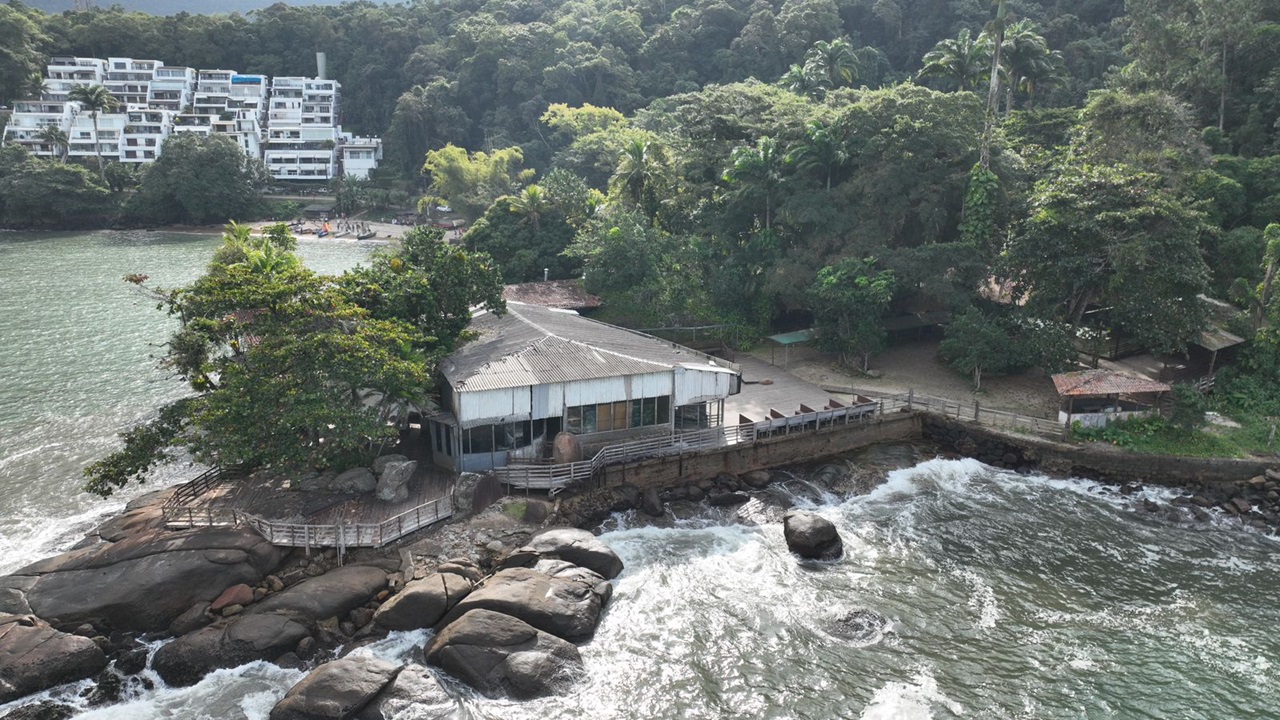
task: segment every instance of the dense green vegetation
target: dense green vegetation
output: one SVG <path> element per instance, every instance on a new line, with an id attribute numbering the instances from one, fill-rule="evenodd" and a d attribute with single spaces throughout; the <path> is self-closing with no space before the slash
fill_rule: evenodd
<path id="1" fill-rule="evenodd" d="M 200 461 L 224 466 L 344 468 L 370 460 L 398 432 L 392 418 L 403 417 L 409 406 L 430 392 L 436 365 L 459 341 L 475 304 L 503 310 L 498 274 L 486 256 L 469 254 L 442 243 L 440 231 L 421 229 L 410 232 L 399 249 L 340 277 L 320 276 L 306 269 L 293 252 L 293 239 L 284 225 L 272 226 L 263 237 L 251 237 L 246 226 L 231 224 L 205 275 L 190 285 L 175 289 L 147 289 L 181 324 L 168 343 L 165 364 L 189 384 L 194 394 L 161 408 L 157 418 L 123 433 L 124 447 L 87 468 L 87 490 L 107 496 L 183 447 Z M 129 276 L 125 279 L 142 285 L 145 276 Z"/>
<path id="2" fill-rule="evenodd" d="M 464 244 L 494 253 L 507 281 L 582 274 L 588 290 L 604 296 L 612 318 L 646 326 L 721 322 L 763 331 L 781 324 L 818 326 L 825 346 L 864 370 L 885 338 L 874 319 L 941 310 L 956 318 L 943 349 L 948 362 L 975 379 L 1036 364 L 1054 370 L 1071 359 L 1071 346 L 1119 333 L 1158 353 L 1183 353 L 1208 321 L 1201 293 L 1235 302 L 1252 321 L 1234 330 L 1259 337 L 1218 389 L 1222 409 L 1263 419 L 1280 414 L 1280 312 L 1272 290 L 1277 257 L 1268 228 L 1280 220 L 1280 0 L 1090 0 L 1070 3 L 1053 0 L 675 0 L 443 0 L 296 8 L 278 4 L 252 14 L 154 17 L 114 10 L 51 15 L 0 5 L 0 40 L 21 51 L 0 60 L 0 88 L 12 97 L 31 90 L 29 54 L 122 55 L 272 74 L 311 75 L 315 49 L 328 53 L 330 73 L 344 84 L 344 126 L 387 138 L 387 158 L 372 186 L 422 198 L 423 209 L 446 203 L 475 223 Z M 85 207 L 95 207 L 104 185 L 91 175 L 56 179 L 83 189 Z M 350 186 L 353 204 L 372 189 Z"/>

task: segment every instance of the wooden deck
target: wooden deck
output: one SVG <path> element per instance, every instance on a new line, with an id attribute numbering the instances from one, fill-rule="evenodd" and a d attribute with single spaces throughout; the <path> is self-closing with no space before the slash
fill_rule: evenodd
<path id="1" fill-rule="evenodd" d="M 453 475 L 436 467 L 421 464 L 408 485 L 409 493 L 407 500 L 395 503 L 382 502 L 372 494 L 336 494 L 290 490 L 288 478 L 252 481 L 206 474 L 184 485 L 164 507 L 165 522 L 170 528 L 249 524 L 275 544 L 302 547 L 341 546 L 381 546 L 415 530 L 448 517 L 452 514 Z"/>
<path id="2" fill-rule="evenodd" d="M 797 412 L 802 404 L 815 409 L 822 408 L 833 398 L 845 404 L 853 399 L 849 394 L 834 394 L 753 356 L 742 352 L 734 361 L 742 368 L 742 392 L 725 399 L 724 425 L 738 424 L 739 415 L 744 415 L 754 421 L 769 419 L 771 408 L 785 415 L 792 415 Z M 762 384 L 767 379 L 770 384 Z"/>

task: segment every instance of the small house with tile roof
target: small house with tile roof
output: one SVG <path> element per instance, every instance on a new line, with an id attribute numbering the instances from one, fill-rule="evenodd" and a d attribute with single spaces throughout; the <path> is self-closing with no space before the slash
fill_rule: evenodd
<path id="1" fill-rule="evenodd" d="M 474 315 L 469 330 L 475 337 L 443 361 L 440 406 L 424 428 L 436 464 L 459 471 L 484 471 L 516 461 L 532 462 L 549 457 L 551 443 L 560 432 L 575 434 L 582 445 L 601 445 L 674 430 L 716 426 L 722 424 L 724 399 L 741 389 L 741 370 L 734 364 L 649 335 L 585 318 L 572 311 L 510 302 L 502 316 L 484 310 Z"/>
<path id="2" fill-rule="evenodd" d="M 1112 422 L 1150 415 L 1158 411 L 1161 396 L 1172 389 L 1169 385 L 1146 378 L 1128 375 L 1107 370 L 1084 370 L 1053 375 L 1052 380 L 1060 397 L 1059 420 L 1069 426 L 1078 421 L 1083 427 L 1102 427 Z"/>

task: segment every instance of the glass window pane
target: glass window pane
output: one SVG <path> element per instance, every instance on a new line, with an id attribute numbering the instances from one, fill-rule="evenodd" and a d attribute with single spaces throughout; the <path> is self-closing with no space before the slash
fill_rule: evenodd
<path id="1" fill-rule="evenodd" d="M 648 398 L 643 401 L 643 407 L 640 424 L 646 426 L 651 426 L 656 424 L 656 398 Z"/>
<path id="2" fill-rule="evenodd" d="M 657 398 L 657 405 L 656 416 L 658 424 L 667 424 L 670 420 L 670 396 L 661 396 Z"/>
<path id="3" fill-rule="evenodd" d="M 582 406 L 582 432 L 587 433 L 598 432 L 597 414 L 597 410 L 596 406 Z"/>
<path id="4" fill-rule="evenodd" d="M 632 400 L 630 403 L 630 427 L 638 427 L 642 426 L 643 415 L 642 410 L 642 400 Z"/>

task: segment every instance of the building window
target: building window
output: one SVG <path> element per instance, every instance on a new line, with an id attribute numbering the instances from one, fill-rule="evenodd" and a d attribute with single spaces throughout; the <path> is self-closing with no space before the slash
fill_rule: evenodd
<path id="1" fill-rule="evenodd" d="M 566 412 L 567 430 L 575 434 L 584 434 L 613 431 L 668 424 L 670 409 L 670 396 L 662 396 L 655 398 L 645 398 L 628 401 L 569 407 Z"/>

